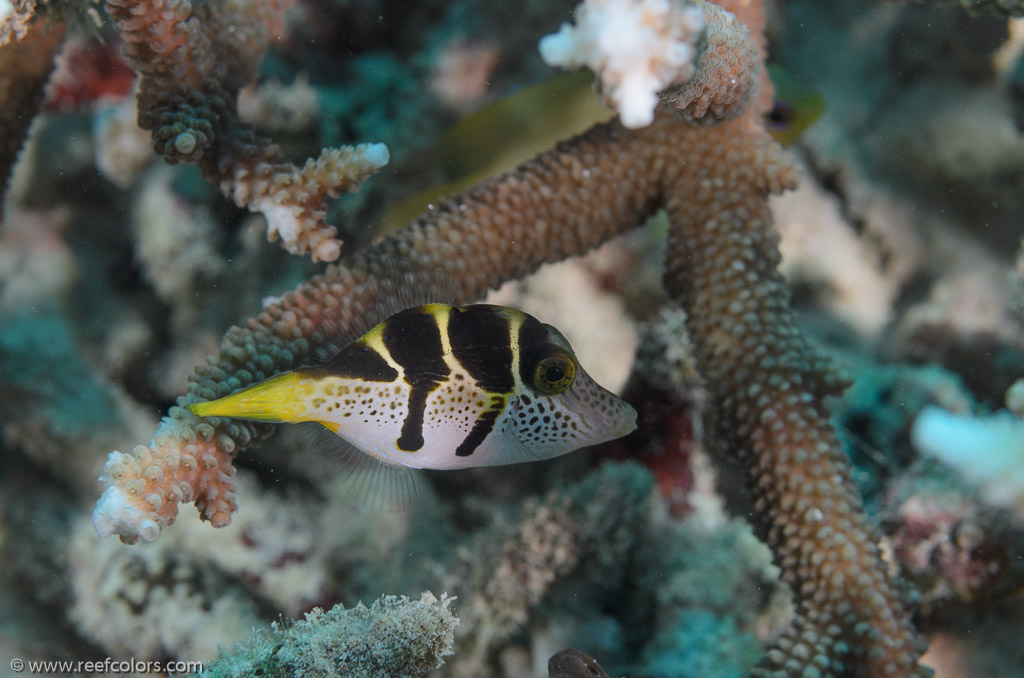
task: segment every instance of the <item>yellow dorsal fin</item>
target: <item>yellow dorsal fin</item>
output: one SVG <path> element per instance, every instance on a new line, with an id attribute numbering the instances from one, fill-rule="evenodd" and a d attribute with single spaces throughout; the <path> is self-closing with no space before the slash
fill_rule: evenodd
<path id="1" fill-rule="evenodd" d="M 243 390 L 213 401 L 192 404 L 188 408 L 195 414 L 205 417 L 219 416 L 277 423 L 294 423 L 308 420 L 308 402 L 312 395 L 315 380 L 301 371 L 289 371 L 277 375 Z"/>

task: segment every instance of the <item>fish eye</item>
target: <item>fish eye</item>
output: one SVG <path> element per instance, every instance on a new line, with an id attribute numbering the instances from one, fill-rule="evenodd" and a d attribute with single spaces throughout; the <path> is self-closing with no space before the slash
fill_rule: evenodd
<path id="1" fill-rule="evenodd" d="M 552 383 L 555 383 L 561 380 L 565 375 L 563 368 L 558 365 L 552 364 L 547 367 L 545 371 L 545 380 Z"/>
<path id="2" fill-rule="evenodd" d="M 561 348 L 553 347 L 552 353 L 538 360 L 532 372 L 531 387 L 540 393 L 546 395 L 555 395 L 565 392 L 571 385 L 575 376 L 575 364 L 571 356 Z"/>

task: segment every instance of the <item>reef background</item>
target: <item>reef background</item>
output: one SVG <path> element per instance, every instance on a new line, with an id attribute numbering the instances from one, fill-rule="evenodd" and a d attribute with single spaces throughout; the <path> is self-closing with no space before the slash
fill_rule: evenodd
<path id="1" fill-rule="evenodd" d="M 279 617 L 392 594 L 457 596 L 454 652 L 441 675 L 545 676 L 547 658 L 568 645 L 599 659 L 611 676 L 744 676 L 788 618 L 787 592 L 744 519 L 746 495 L 728 464 L 712 463 L 702 434 L 702 388 L 679 336 L 682 320 L 659 288 L 663 230 L 657 221 L 585 258 L 546 268 L 523 283 L 508 284 L 491 299 L 518 306 L 561 328 L 583 364 L 641 410 L 641 430 L 630 439 L 544 464 L 428 476 L 414 511 L 373 515 L 351 505 L 330 456 L 318 453 L 301 430 L 286 430 L 236 460 L 241 504 L 230 526 L 215 531 L 184 508 L 178 522 L 159 541 L 130 547 L 97 538 L 89 518 L 108 451 L 146 438 L 230 325 L 258 311 L 262 299 L 291 289 L 319 266 L 265 243 L 263 218 L 238 209 L 188 166 L 168 166 L 150 155 L 148 135 L 133 128 L 131 75 L 108 28 L 82 29 L 71 37 L 49 86 L 45 113 L 37 121 L 7 196 L 0 229 L 0 672 L 12 658 L 208 660 Z M 914 419 L 928 404 L 974 416 L 976 422 L 1004 406 L 1010 386 L 1024 375 L 1024 27 L 1020 22 L 945 4 L 778 2 L 772 5 L 770 56 L 824 99 L 824 111 L 790 146 L 805 168 L 800 188 L 775 200 L 785 272 L 806 329 L 851 372 L 855 385 L 834 405 L 863 492 L 891 565 L 915 592 L 917 625 L 932 645 L 923 661 L 937 676 L 1018 676 L 1024 655 L 1014 631 L 1024 625 L 1024 479 L 1009 493 L 921 455 L 911 438 Z M 573 3 L 303 1 L 290 13 L 285 35 L 263 60 L 261 85 L 246 94 L 246 117 L 283 144 L 286 154 L 313 155 L 323 146 L 370 141 L 388 143 L 392 162 L 354 194 L 338 201 L 331 216 L 352 248 L 400 224 L 391 209 L 428 187 L 457 180 L 498 149 L 523 159 L 503 128 L 444 133 L 463 116 L 518 95 L 527 116 L 542 109 L 523 89 L 555 77 L 540 61 L 535 42 L 569 18 Z M 1021 423 L 985 454 L 1005 456 L 1004 476 L 1024 474 Z M 579 82 L 568 78 L 547 97 L 578 96 Z M 799 115 L 803 94 L 782 102 Z"/>

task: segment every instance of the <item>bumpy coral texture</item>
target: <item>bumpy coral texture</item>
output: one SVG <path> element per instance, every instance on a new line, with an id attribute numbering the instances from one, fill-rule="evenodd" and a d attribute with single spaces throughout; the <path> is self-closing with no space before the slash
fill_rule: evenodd
<path id="1" fill-rule="evenodd" d="M 194 502 L 203 517 L 216 526 L 227 525 L 233 512 L 237 509 L 234 486 L 230 479 L 235 472 L 230 453 L 235 446 L 233 437 L 222 435 L 216 437 L 212 425 L 199 423 L 192 428 L 171 432 L 159 432 L 150 447 L 138 444 L 129 455 L 113 451 L 104 466 L 104 476 L 110 483 L 94 510 L 94 521 L 101 536 L 111 534 L 117 526 L 129 524 L 133 526 L 132 542 L 140 536 L 147 541 L 155 539 L 164 525 L 173 522 L 179 502 Z"/>
<path id="2" fill-rule="evenodd" d="M 662 93 L 662 100 L 692 121 L 715 122 L 732 116 L 742 111 L 749 98 L 756 93 L 760 95 L 759 106 L 771 102 L 770 83 L 765 79 L 762 84 L 768 85 L 759 90 L 757 86 L 762 73 L 759 64 L 762 46 L 752 40 L 737 41 L 735 36 L 746 29 L 736 15 L 712 4 L 702 3 L 705 25 L 704 41 L 700 51 L 699 69 L 694 77 L 677 83 Z"/>
<path id="3" fill-rule="evenodd" d="M 693 127 L 671 111 L 658 114 L 651 126 L 633 131 L 608 122 L 546 153 L 512 173 L 483 183 L 462 196 L 439 204 L 402 231 L 315 277 L 225 336 L 219 354 L 192 376 L 190 391 L 168 415 L 150 446 L 133 456 L 112 455 L 96 522 L 102 533 L 118 532 L 125 541 L 153 537 L 175 519 L 178 498 L 163 491 L 179 471 L 229 497 L 230 453 L 262 437 L 269 427 L 214 419 L 201 423 L 182 406 L 219 396 L 292 366 L 316 346 L 321 328 L 350 329 L 374 302 L 376 286 L 364 284 L 370 278 L 395 276 L 393 257 L 411 260 L 415 284 L 428 284 L 440 268 L 455 281 L 456 302 L 472 301 L 502 281 L 523 276 L 545 263 L 581 253 L 642 222 L 657 208 L 666 207 L 672 219 L 665 283 L 686 310 L 700 370 L 711 387 L 721 445 L 743 461 L 756 502 L 754 521 L 770 545 L 796 600 L 796 618 L 754 672 L 760 676 L 926 676 L 916 662 L 922 648 L 898 593 L 888 579 L 824 404 L 825 396 L 839 392 L 844 382 L 806 342 L 795 322 L 778 266 L 777 238 L 768 208 L 768 194 L 795 186 L 797 172 L 788 156 L 769 138 L 760 121 L 770 89 L 761 75 L 746 81 L 762 83 L 744 114 L 712 127 Z M 226 522 L 234 501 L 208 501 L 208 491 L 199 508 L 216 523 Z M 737 2 L 758 41 L 763 25 L 759 2 Z M 737 54 L 759 49 L 744 29 L 722 35 Z M 181 465 L 190 446 L 197 467 Z M 159 467 L 150 480 L 147 464 Z M 141 481 L 127 488 L 124 477 Z M 115 462 L 121 478 L 110 473 Z"/>
<path id="4" fill-rule="evenodd" d="M 193 5 L 187 0 L 107 0 L 106 8 L 125 42 L 125 56 L 140 76 L 138 102 L 140 127 L 152 131 L 154 149 L 168 161 L 194 163 L 240 206 L 264 213 L 268 221 L 268 239 L 280 239 L 287 250 L 297 254 L 312 254 L 314 260 L 335 261 L 341 252 L 336 228 L 326 223 L 326 200 L 357 189 L 360 182 L 388 162 L 388 149 L 379 143 L 325 150 L 317 159 L 309 159 L 302 168 L 282 159 L 280 148 L 241 121 L 236 104 L 239 89 L 256 78 L 259 59 L 269 39 L 281 31 L 283 16 L 294 0 L 247 2 L 243 0 L 211 0 Z"/>
<path id="5" fill-rule="evenodd" d="M 775 145 L 759 144 L 742 120 L 707 130 L 724 156 L 738 160 L 730 169 L 715 165 L 711 157 L 687 166 L 679 179 L 698 190 L 685 200 L 676 191 L 667 206 L 675 226 L 670 233 L 666 281 L 671 293 L 680 299 L 690 316 L 689 330 L 697 352 L 698 364 L 716 403 L 718 443 L 744 462 L 755 500 L 756 521 L 794 593 L 798 616 L 776 647 L 768 652 L 754 675 L 916 675 L 915 661 L 922 648 L 909 627 L 901 598 L 887 578 L 844 455 L 829 422 L 824 396 L 839 394 L 844 382 L 798 333 L 784 283 L 776 269 L 779 259 L 764 190 L 792 184 L 794 170 Z"/>

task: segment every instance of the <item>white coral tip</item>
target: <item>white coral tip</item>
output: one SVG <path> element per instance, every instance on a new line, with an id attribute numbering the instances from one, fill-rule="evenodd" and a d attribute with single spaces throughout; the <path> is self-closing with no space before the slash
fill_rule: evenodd
<path id="1" fill-rule="evenodd" d="M 387 165 L 390 159 L 390 153 L 386 144 L 382 143 L 364 144 L 362 156 L 366 162 L 376 168 L 379 168 Z"/>
<path id="2" fill-rule="evenodd" d="M 93 513 L 94 527 L 101 538 L 115 533 L 126 539 L 140 537 L 146 541 L 152 541 L 158 536 L 160 529 L 157 523 L 148 517 L 147 513 L 136 507 L 122 488 L 108 485 L 98 501 Z"/>
<path id="3" fill-rule="evenodd" d="M 341 250 L 341 243 L 336 239 L 324 239 L 314 246 L 313 251 L 313 260 L 318 261 L 331 262 L 335 261 L 339 258 Z"/>
<path id="4" fill-rule="evenodd" d="M 568 23 L 563 23 L 557 33 L 542 37 L 538 46 L 541 57 L 546 65 L 567 68 L 582 65 L 574 59 L 573 52 L 575 48 L 575 42 L 573 38 L 573 26 Z"/>
<path id="5" fill-rule="evenodd" d="M 603 90 L 615 105 L 624 126 L 636 128 L 650 124 L 661 92 L 673 84 L 686 82 L 692 78 L 696 67 L 697 47 L 706 26 L 702 9 L 688 0 L 585 0 L 574 10 L 575 25 L 563 24 L 557 33 L 543 37 L 538 45 L 542 59 L 549 65 L 570 69 L 585 64 L 597 73 Z"/>
<path id="6" fill-rule="evenodd" d="M 923 454 L 937 458 L 958 471 L 963 478 L 981 487 L 984 496 L 991 503 L 998 506 L 1008 506 L 1024 501 L 1024 419 L 1002 412 L 983 417 L 959 416 L 932 405 L 922 410 L 914 422 L 911 433 L 913 444 Z"/>

